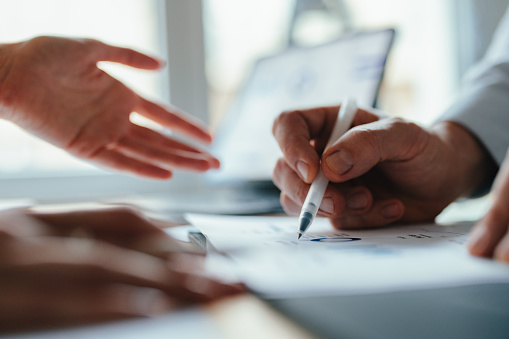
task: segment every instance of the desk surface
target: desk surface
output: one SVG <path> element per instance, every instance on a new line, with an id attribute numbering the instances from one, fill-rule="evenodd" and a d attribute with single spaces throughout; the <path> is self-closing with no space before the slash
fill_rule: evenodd
<path id="1" fill-rule="evenodd" d="M 378 339 L 391 338 L 410 338 L 414 339 L 435 338 L 505 338 L 509 338 L 509 284 L 495 284 L 491 285 L 467 286 L 416 291 L 410 291 L 369 295 L 325 297 L 279 300 L 270 301 L 274 307 L 321 338 L 374 338 Z"/>
<path id="2" fill-rule="evenodd" d="M 71 338 L 78 339 L 108 337 L 121 337 L 125 339 L 145 337 L 150 339 L 171 337 L 232 339 L 243 338 L 285 339 L 340 338 L 374 338 L 378 339 L 391 338 L 419 339 L 424 338 L 488 338 L 492 339 L 509 338 L 509 284 L 470 286 L 453 288 L 353 296 L 324 297 L 263 301 L 250 294 L 223 300 L 198 309 L 188 309 L 149 319 L 142 319 L 71 329 L 28 334 L 17 336 L 0 336 L 2 338 L 21 338 L 28 339 Z"/>
<path id="3" fill-rule="evenodd" d="M 0 339 L 85 339 L 108 338 L 137 339 L 141 338 L 154 339 L 179 338 L 194 339 L 235 339 L 242 338 L 249 339 L 253 338 L 276 339 L 311 339 L 315 337 L 276 311 L 267 304 L 254 296 L 248 294 L 219 301 L 209 305 L 198 308 L 185 309 L 151 318 L 127 320 L 62 329 L 58 329 L 14 334 L 0 335 Z"/>

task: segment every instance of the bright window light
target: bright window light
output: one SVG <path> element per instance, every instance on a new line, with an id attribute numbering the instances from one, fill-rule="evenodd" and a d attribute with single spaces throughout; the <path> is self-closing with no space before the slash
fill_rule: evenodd
<path id="1" fill-rule="evenodd" d="M 428 124 L 447 108 L 456 93 L 458 85 L 458 75 L 452 16 L 452 5 L 449 1 L 435 0 L 332 0 L 324 1 L 316 0 L 315 6 L 325 3 L 336 4 L 335 8 L 346 8 L 346 12 L 338 16 L 320 10 L 309 10 L 297 19 L 292 37 L 301 45 L 321 44 L 336 38 L 342 34 L 347 23 L 340 21 L 345 15 L 350 18 L 354 30 L 368 30 L 390 28 L 396 28 L 396 40 L 390 55 L 379 99 L 380 108 L 391 114 Z M 204 0 L 204 7 L 207 71 L 209 86 L 211 121 L 216 123 L 236 93 L 255 61 L 260 57 L 277 52 L 287 47 L 290 21 L 296 4 L 305 5 L 313 1 L 283 0 L 279 1 L 267 0 Z"/>
<path id="2" fill-rule="evenodd" d="M 149 54 L 160 57 L 164 56 L 159 15 L 159 2 L 155 0 L 44 0 L 0 1 L 0 12 L 2 16 L 0 23 L 0 43 L 21 41 L 42 35 L 51 35 L 95 38 L 107 43 L 133 48 Z M 77 159 L 58 149 L 29 135 L 7 121 L 0 121 L 0 178 L 23 177 L 31 177 L 101 173 L 102 171 Z M 102 68 L 147 98 L 162 102 L 167 94 L 162 92 L 163 74 L 159 72 L 144 71 L 113 64 L 100 64 Z"/>

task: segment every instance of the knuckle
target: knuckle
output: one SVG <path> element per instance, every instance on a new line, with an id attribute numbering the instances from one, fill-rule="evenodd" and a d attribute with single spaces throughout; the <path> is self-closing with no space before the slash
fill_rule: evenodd
<path id="1" fill-rule="evenodd" d="M 381 155 L 381 147 L 379 137 L 374 131 L 368 128 L 361 127 L 352 130 L 348 133 L 353 140 L 361 141 L 362 142 L 357 144 L 363 145 L 363 153 L 368 155 L 375 154 Z"/>
<path id="2" fill-rule="evenodd" d="M 413 136 L 415 141 L 421 141 L 425 134 L 423 129 L 418 124 L 399 118 L 391 118 L 390 125 L 391 128 L 395 133 L 408 135 Z"/>
<path id="3" fill-rule="evenodd" d="M 423 131 L 423 129 L 417 124 L 413 122 L 408 121 L 398 117 L 388 118 L 388 123 L 389 129 L 395 132 L 396 133 L 406 133 L 407 135 L 420 136 Z"/>
<path id="4" fill-rule="evenodd" d="M 299 149 L 295 146 L 299 144 L 298 142 L 299 137 L 296 135 L 292 134 L 287 137 L 287 141 L 285 145 L 281 145 L 281 149 L 286 158 L 298 158 L 299 154 Z"/>
<path id="5" fill-rule="evenodd" d="M 272 129 L 273 135 L 275 135 L 276 137 L 277 131 L 277 130 L 280 126 L 287 125 L 289 121 L 293 120 L 298 111 L 284 111 L 278 115 L 274 120 Z"/>

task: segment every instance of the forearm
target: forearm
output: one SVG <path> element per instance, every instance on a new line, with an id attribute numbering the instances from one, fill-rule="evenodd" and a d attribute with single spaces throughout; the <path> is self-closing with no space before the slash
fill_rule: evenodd
<path id="1" fill-rule="evenodd" d="M 449 121 L 441 121 L 432 126 L 432 131 L 449 146 L 450 153 L 448 156 L 452 158 L 446 160 L 452 164 L 451 169 L 453 172 L 452 179 L 456 181 L 456 195 L 459 197 L 468 197 L 474 195 L 478 195 L 480 191 L 487 192 L 492 181 L 496 174 L 498 167 L 495 161 L 481 141 L 467 128 L 455 122 Z"/>

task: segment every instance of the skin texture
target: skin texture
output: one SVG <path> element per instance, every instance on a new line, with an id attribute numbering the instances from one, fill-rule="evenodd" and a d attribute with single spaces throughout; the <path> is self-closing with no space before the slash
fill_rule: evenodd
<path id="1" fill-rule="evenodd" d="M 150 129 L 135 124 L 130 121 L 131 113 L 136 112 L 165 127 L 203 143 L 210 143 L 211 135 L 201 123 L 172 107 L 164 107 L 142 97 L 96 66 L 99 61 L 107 61 L 147 70 L 157 70 L 165 64 L 161 61 L 130 49 L 111 46 L 92 39 L 72 39 L 52 37 L 38 37 L 21 43 L 0 45 L 0 117 L 12 121 L 27 131 L 72 154 L 100 166 L 155 179 L 167 179 L 171 177 L 173 168 L 200 172 L 219 167 L 219 161 L 199 148 L 190 146 Z"/>
<path id="2" fill-rule="evenodd" d="M 173 253 L 179 247 L 173 240 L 139 213 L 127 208 L 110 207 L 96 210 L 84 210 L 61 213 L 45 213 L 26 210 L 13 210 L 0 212 L 0 289 L 5 292 L 0 294 L 0 330 L 5 331 L 79 324 L 84 323 L 158 314 L 185 305 L 211 301 L 224 296 L 239 293 L 241 288 L 216 281 L 198 273 L 198 257 Z"/>
<path id="3" fill-rule="evenodd" d="M 332 225 L 337 228 L 364 228 L 385 226 L 397 222 L 412 222 L 431 221 L 448 205 L 460 197 L 468 196 L 488 178 L 495 175 L 497 167 L 479 141 L 465 128 L 452 122 L 440 122 L 428 129 L 398 118 L 386 118 L 359 108 L 357 112 L 351 129 L 327 150 L 323 150 L 337 116 L 338 106 L 282 113 L 274 122 L 273 133 L 283 153 L 283 157 L 277 162 L 273 175 L 273 181 L 281 190 L 281 201 L 286 213 L 294 215 L 298 214 L 319 166 L 330 181 L 318 214 L 330 218 Z M 476 255 L 493 256 L 500 260 L 509 261 L 509 239 L 507 232 L 509 214 L 504 207 L 509 200 L 509 165 L 505 165 L 497 178 L 494 191 L 495 206 L 476 227 L 469 251 Z"/>

